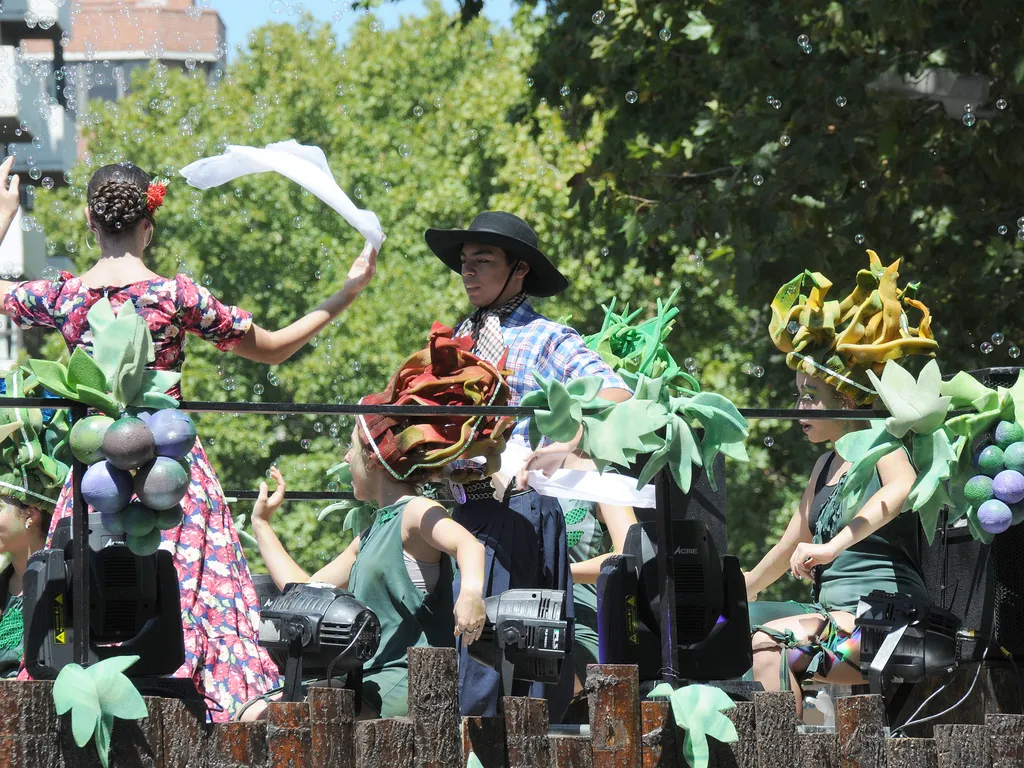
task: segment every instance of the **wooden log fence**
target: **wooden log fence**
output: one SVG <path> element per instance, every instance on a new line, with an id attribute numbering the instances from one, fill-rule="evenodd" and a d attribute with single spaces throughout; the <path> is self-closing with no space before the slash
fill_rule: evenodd
<path id="1" fill-rule="evenodd" d="M 264 722 L 207 725 L 200 709 L 177 700 L 148 698 L 149 717 L 140 721 L 115 721 L 109 766 L 140 768 L 461 768 L 473 754 L 485 768 L 684 768 L 683 740 L 665 700 L 641 700 L 635 667 L 600 664 L 589 669 L 586 689 L 590 710 L 590 736 L 550 732 L 546 701 L 512 697 L 504 699 L 501 717 L 460 717 L 458 712 L 456 655 L 451 649 L 410 649 L 409 717 L 356 722 L 353 714 L 354 694 L 348 690 L 312 688 L 307 702 L 270 704 Z M 836 730 L 805 732 L 797 726 L 793 693 L 756 693 L 752 703 L 740 703 L 727 713 L 736 727 L 740 740 L 728 745 L 711 740 L 711 768 L 1024 768 L 1024 715 L 987 715 L 985 725 L 937 725 L 932 738 L 887 738 L 881 697 L 853 696 L 836 700 Z M 69 715 L 56 716 L 49 682 L 0 681 L 0 768 L 95 768 L 100 764 L 92 743 L 81 749 L 73 744 Z"/>

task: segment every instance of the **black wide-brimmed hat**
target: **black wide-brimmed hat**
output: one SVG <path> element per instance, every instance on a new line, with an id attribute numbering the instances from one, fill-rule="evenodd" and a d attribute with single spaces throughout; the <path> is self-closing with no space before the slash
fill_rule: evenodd
<path id="1" fill-rule="evenodd" d="M 468 242 L 498 246 L 511 257 L 520 259 L 531 266 L 524 282 L 524 291 L 531 296 L 549 297 L 564 291 L 569 285 L 569 281 L 544 255 L 538 248 L 538 238 L 533 229 L 524 221 L 515 215 L 503 212 L 484 212 L 477 215 L 467 230 L 450 230 L 428 229 L 425 234 L 426 243 L 439 259 L 455 272 L 461 273 L 461 253 L 463 245 Z"/>

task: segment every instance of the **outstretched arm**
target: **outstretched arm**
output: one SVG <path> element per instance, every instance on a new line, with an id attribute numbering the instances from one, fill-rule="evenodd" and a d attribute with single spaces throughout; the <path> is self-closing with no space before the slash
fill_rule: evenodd
<path id="1" fill-rule="evenodd" d="M 14 157 L 7 157 L 0 166 L 0 243 L 4 240 L 9 229 L 17 214 L 20 202 L 19 193 L 19 179 L 17 175 L 10 176 L 10 172 L 13 165 Z M 12 283 L 8 281 L 0 281 L 0 294 L 5 293 Z M 2 303 L 0 303 L 0 313 L 3 313 Z"/>
<path id="2" fill-rule="evenodd" d="M 269 364 L 278 364 L 285 361 L 306 344 L 352 303 L 373 277 L 376 271 L 377 252 L 368 243 L 350 268 L 345 285 L 311 312 L 287 326 L 273 332 L 254 324 L 249 331 L 231 351 L 246 359 Z"/>

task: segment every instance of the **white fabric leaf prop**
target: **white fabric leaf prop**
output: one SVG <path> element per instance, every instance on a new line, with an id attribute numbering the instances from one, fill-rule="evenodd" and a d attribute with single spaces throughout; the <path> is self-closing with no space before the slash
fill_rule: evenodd
<path id="1" fill-rule="evenodd" d="M 204 190 L 224 184 L 246 175 L 271 171 L 279 173 L 306 189 L 336 211 L 368 241 L 374 249 L 379 251 L 385 237 L 378 218 L 373 212 L 357 208 L 336 182 L 329 168 L 325 154 L 319 147 L 300 144 L 293 140 L 269 144 L 263 148 L 229 145 L 222 155 L 200 159 L 179 170 L 189 185 Z"/>
<path id="2" fill-rule="evenodd" d="M 932 360 L 925 365 L 916 381 L 913 376 L 894 361 L 887 362 L 880 378 L 871 371 L 867 372 L 868 376 L 883 402 L 892 415 L 886 419 L 886 429 L 895 437 L 902 438 L 910 431 L 920 434 L 929 434 L 943 425 L 952 397 L 940 395 L 941 375 L 937 362 Z"/>

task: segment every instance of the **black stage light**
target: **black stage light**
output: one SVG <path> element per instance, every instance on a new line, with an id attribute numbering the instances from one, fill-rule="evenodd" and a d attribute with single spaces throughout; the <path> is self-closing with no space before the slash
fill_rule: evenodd
<path id="1" fill-rule="evenodd" d="M 125 535 L 108 532 L 98 513 L 89 514 L 90 662 L 121 655 L 139 655 L 139 659 L 127 672 L 141 692 L 183 698 L 199 698 L 191 680 L 165 678 L 183 665 L 185 658 L 178 579 L 172 555 L 162 549 L 149 556 L 137 556 L 128 549 Z M 25 661 L 29 673 L 36 679 L 53 679 L 65 665 L 72 662 L 75 628 L 71 619 L 75 597 L 71 573 L 71 520 L 59 520 L 52 541 L 54 547 L 34 553 L 29 559 L 24 581 Z"/>
<path id="2" fill-rule="evenodd" d="M 513 679 L 544 683 L 558 683 L 562 665 L 571 641 L 570 620 L 566 618 L 566 592 L 561 590 L 527 589 L 514 589 L 485 599 L 486 611 L 486 622 L 480 638 L 468 647 L 469 655 L 482 664 L 490 666 L 501 673 L 503 694 L 511 695 Z"/>
<path id="3" fill-rule="evenodd" d="M 641 681 L 661 681 L 664 677 L 664 643 L 674 644 L 675 657 L 674 681 L 724 681 L 739 678 L 750 668 L 752 661 L 746 588 L 737 557 L 720 557 L 704 521 L 689 519 L 669 520 L 673 547 L 667 564 L 660 563 L 655 522 L 637 523 L 628 530 L 623 553 L 604 560 L 598 582 L 598 622 L 600 663 L 627 663 L 639 666 Z M 672 576 L 673 593 L 669 596 L 674 623 L 665 633 L 662 618 L 667 612 L 661 570 L 665 566 Z"/>
<path id="4" fill-rule="evenodd" d="M 363 664 L 374 656 L 379 647 L 381 630 L 377 616 L 349 592 L 329 585 L 311 583 L 303 584 L 291 583 L 281 593 L 267 596 L 262 603 L 260 630 L 260 644 L 267 648 L 279 666 L 283 666 L 285 679 L 282 701 L 301 701 L 304 697 L 301 687 L 303 676 L 326 678 L 329 685 L 335 674 L 347 673 L 346 686 L 356 690 L 358 710 Z"/>
<path id="5" fill-rule="evenodd" d="M 861 670 L 869 682 L 871 693 L 881 694 L 886 682 L 917 682 L 927 677 L 945 673 L 954 668 L 957 661 L 957 634 L 960 628 L 960 619 L 951 612 L 909 596 L 876 590 L 859 600 L 855 622 L 861 633 Z"/>

